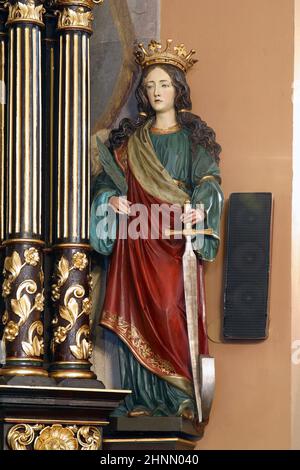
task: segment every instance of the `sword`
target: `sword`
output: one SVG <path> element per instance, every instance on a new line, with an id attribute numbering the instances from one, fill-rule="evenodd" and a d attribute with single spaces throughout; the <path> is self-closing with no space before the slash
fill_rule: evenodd
<path id="1" fill-rule="evenodd" d="M 183 267 L 184 290 L 186 309 L 187 326 L 191 363 L 194 390 L 198 419 L 199 423 L 208 419 L 211 407 L 215 381 L 214 358 L 203 355 L 199 356 L 199 329 L 198 322 L 197 265 L 197 259 L 193 249 L 191 237 L 198 234 L 208 235 L 212 235 L 212 229 L 193 230 L 191 223 L 186 223 L 183 231 L 167 230 L 166 235 L 182 233 L 186 238 L 185 251 L 182 259 Z M 187 213 L 191 208 L 190 200 L 184 204 L 184 212 Z M 204 326 L 205 324 L 205 311 L 203 306 Z M 205 295 L 201 286 L 201 295 Z M 202 276 L 201 272 L 201 281 L 203 281 Z"/>
<path id="2" fill-rule="evenodd" d="M 189 343 L 194 390 L 199 423 L 202 421 L 202 409 L 200 391 L 199 357 L 198 316 L 197 280 L 197 260 L 192 246 L 191 235 L 187 233 L 186 238 L 185 251 L 182 259 L 183 267 L 184 290 L 185 298 L 187 323 L 187 327 Z M 191 208 L 190 201 L 187 201 L 184 206 L 184 213 L 187 213 Z M 185 223 L 185 230 L 190 231 L 192 228 L 192 223 Z"/>

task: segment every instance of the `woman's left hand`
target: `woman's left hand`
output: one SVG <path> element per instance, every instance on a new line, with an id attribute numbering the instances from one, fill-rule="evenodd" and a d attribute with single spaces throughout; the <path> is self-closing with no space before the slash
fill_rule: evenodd
<path id="1" fill-rule="evenodd" d="M 190 210 L 184 214 L 182 214 L 180 218 L 183 224 L 191 223 L 193 225 L 194 225 L 203 221 L 205 217 L 205 214 L 204 210 L 198 209 L 192 209 Z"/>

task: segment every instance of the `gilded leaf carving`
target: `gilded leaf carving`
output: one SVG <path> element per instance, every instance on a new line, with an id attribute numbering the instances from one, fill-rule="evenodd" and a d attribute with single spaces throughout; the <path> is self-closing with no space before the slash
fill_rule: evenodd
<path id="1" fill-rule="evenodd" d="M 88 325 L 83 325 L 78 331 L 76 335 L 76 345 L 72 345 L 71 344 L 70 349 L 72 353 L 76 358 L 81 360 L 86 359 L 87 359 L 91 356 L 92 352 L 92 345 L 90 341 L 86 339 L 89 335 L 89 329 Z"/>
<path id="2" fill-rule="evenodd" d="M 85 289 L 80 285 L 79 284 L 75 284 L 67 289 L 64 300 L 64 304 L 66 305 L 69 301 L 69 297 L 70 297 L 74 294 L 75 297 L 79 299 L 85 296 Z"/>
<path id="3" fill-rule="evenodd" d="M 26 355 L 29 356 L 36 356 L 38 357 L 42 355 L 44 351 L 43 339 L 38 337 L 37 335 L 41 336 L 42 336 L 43 332 L 43 325 L 41 321 L 37 321 L 33 322 L 28 331 L 28 338 L 29 342 L 22 341 L 22 348 Z M 36 334 L 33 338 L 33 336 L 36 330 L 37 336 Z"/>
<path id="4" fill-rule="evenodd" d="M 18 252 L 14 251 L 12 255 L 10 257 L 6 257 L 5 260 L 4 265 L 4 269 L 10 273 L 13 279 L 13 280 L 17 278 L 23 266 L 21 260 L 20 256 Z"/>
<path id="5" fill-rule="evenodd" d="M 12 299 L 11 302 L 11 307 L 13 311 L 21 320 L 22 324 L 25 323 L 29 316 L 31 312 L 31 303 L 29 297 L 25 294 L 19 299 Z"/>
<path id="6" fill-rule="evenodd" d="M 23 281 L 19 286 L 17 290 L 16 295 L 17 299 L 20 299 L 21 294 L 24 289 L 29 294 L 33 294 L 37 291 L 37 287 L 36 283 L 32 280 L 28 279 L 28 280 Z"/>
<path id="7" fill-rule="evenodd" d="M 72 326 L 73 326 L 77 319 L 78 315 L 78 305 L 75 299 L 71 298 L 68 303 L 67 306 L 60 306 L 59 310 L 60 316 L 64 319 Z"/>
<path id="8" fill-rule="evenodd" d="M 70 269 L 69 262 L 63 255 L 62 257 L 58 263 L 58 270 L 57 268 L 58 274 L 59 284 L 60 286 L 64 284 L 67 280 L 69 276 L 69 271 Z"/>

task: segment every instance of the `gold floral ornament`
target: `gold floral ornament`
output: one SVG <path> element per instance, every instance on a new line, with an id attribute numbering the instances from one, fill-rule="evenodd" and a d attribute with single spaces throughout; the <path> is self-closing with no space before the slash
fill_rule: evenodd
<path id="1" fill-rule="evenodd" d="M 43 293 L 38 293 L 35 298 L 35 309 L 41 312 L 44 310 L 44 297 Z"/>
<path id="2" fill-rule="evenodd" d="M 60 293 L 61 289 L 68 279 L 71 271 L 75 269 L 82 271 L 87 267 L 89 262 L 87 257 L 85 253 L 79 252 L 73 253 L 72 262 L 71 266 L 68 259 L 62 256 L 57 265 L 56 271 L 58 280 L 57 283 L 52 284 L 51 292 L 52 296 L 51 297 L 54 302 L 60 300 Z"/>
<path id="3" fill-rule="evenodd" d="M 83 309 L 83 312 L 87 315 L 89 316 L 91 314 L 92 308 L 92 304 L 90 299 L 89 298 L 85 298 L 83 301 L 82 305 Z"/>
<path id="4" fill-rule="evenodd" d="M 99 430 L 94 426 L 83 426 L 78 430 L 77 434 L 77 438 L 82 450 L 97 450 L 101 449 L 101 434 Z"/>
<path id="5" fill-rule="evenodd" d="M 12 427 L 9 431 L 7 437 L 7 442 L 10 449 L 15 450 L 28 450 L 27 447 L 34 441 L 35 431 L 39 431 L 39 430 L 43 429 L 44 425 L 36 425 L 32 426 L 25 424 L 19 424 Z"/>
<path id="6" fill-rule="evenodd" d="M 138 44 L 138 48 L 135 52 L 136 62 L 143 68 L 155 64 L 169 64 L 174 66 L 186 73 L 197 61 L 197 60 L 192 57 L 196 51 L 192 49 L 188 53 L 183 43 L 172 48 L 172 39 L 168 39 L 166 42 L 166 46 L 163 50 L 161 43 L 153 40 L 148 44 L 148 50 L 142 43 Z"/>
<path id="7" fill-rule="evenodd" d="M 11 342 L 13 342 L 18 335 L 19 333 L 19 325 L 16 323 L 12 321 L 9 321 L 5 327 L 3 336 L 4 340 Z"/>
<path id="8" fill-rule="evenodd" d="M 69 329 L 66 328 L 62 326 L 59 326 L 54 332 L 54 342 L 58 344 L 60 344 L 64 342 L 66 340 Z"/>
<path id="9" fill-rule="evenodd" d="M 82 271 L 88 266 L 88 259 L 85 253 L 79 252 L 78 252 L 73 255 L 72 259 L 74 267 Z"/>
<path id="10" fill-rule="evenodd" d="M 9 295 L 11 291 L 11 287 L 12 283 L 10 279 L 8 277 L 6 280 L 5 278 L 2 287 L 2 296 L 5 298 Z"/>
<path id="11" fill-rule="evenodd" d="M 3 312 L 2 320 L 2 324 L 5 325 L 7 324 L 8 320 L 8 312 L 5 310 L 4 314 Z"/>
<path id="12" fill-rule="evenodd" d="M 90 273 L 88 276 L 88 283 L 90 291 L 92 291 L 94 286 L 93 279 L 92 275 Z"/>
<path id="13" fill-rule="evenodd" d="M 32 247 L 26 250 L 25 250 L 24 254 L 25 260 L 27 264 L 33 266 L 37 266 L 37 265 L 40 261 L 38 250 Z"/>
<path id="14" fill-rule="evenodd" d="M 69 428 L 63 428 L 63 426 L 59 424 L 55 424 L 50 427 L 49 426 L 42 430 L 39 436 L 35 439 L 34 446 L 34 450 L 78 450 L 78 442 L 75 436 L 73 431 Z"/>

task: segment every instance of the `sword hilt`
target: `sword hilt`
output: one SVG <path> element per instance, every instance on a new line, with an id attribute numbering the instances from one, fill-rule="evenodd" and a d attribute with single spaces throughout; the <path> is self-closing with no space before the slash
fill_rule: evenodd
<path id="1" fill-rule="evenodd" d="M 176 230 L 166 229 L 165 232 L 165 236 L 175 235 L 179 235 L 181 234 L 185 236 L 195 236 L 200 234 L 205 235 L 211 235 L 213 234 L 213 230 L 211 228 L 207 229 L 198 230 L 194 229 L 186 229 L 186 228 L 182 230 Z"/>
<path id="2" fill-rule="evenodd" d="M 165 236 L 176 235 L 183 235 L 186 237 L 192 237 L 198 235 L 212 235 L 214 231 L 210 228 L 206 229 L 193 229 L 192 227 L 192 223 L 185 223 L 184 225 L 184 229 L 182 230 L 176 230 L 166 229 L 165 232 Z M 190 200 L 187 200 L 184 205 L 184 214 L 188 213 L 192 208 Z"/>
<path id="3" fill-rule="evenodd" d="M 190 200 L 186 200 L 186 202 L 184 204 L 184 214 L 186 214 L 192 209 L 191 202 Z M 188 231 L 192 230 L 192 223 L 190 222 L 184 224 L 184 229 L 186 229 Z M 185 236 L 189 236 L 191 235 L 187 235 Z"/>

